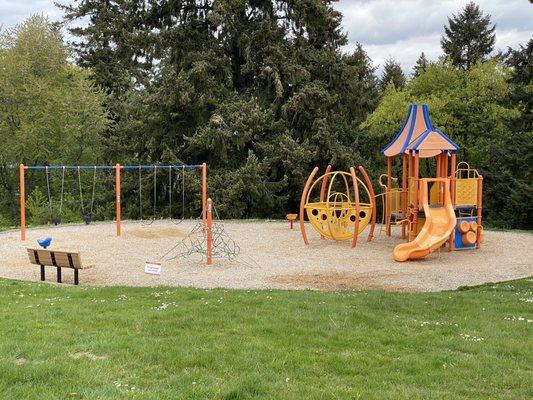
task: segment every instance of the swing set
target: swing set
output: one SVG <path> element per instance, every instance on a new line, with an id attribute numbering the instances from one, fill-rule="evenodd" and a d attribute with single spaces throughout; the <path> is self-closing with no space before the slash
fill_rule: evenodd
<path id="1" fill-rule="evenodd" d="M 113 166 L 102 165 L 94 166 L 27 166 L 23 164 L 19 165 L 20 201 L 20 228 L 21 240 L 26 240 L 26 213 L 25 174 L 26 170 L 36 170 L 45 171 L 47 195 L 51 224 L 56 225 L 61 224 L 61 219 L 65 197 L 65 180 L 67 171 L 74 171 L 77 175 L 77 188 L 81 211 L 86 224 L 90 224 L 93 220 L 97 177 L 97 171 L 114 171 L 115 203 L 115 222 L 116 236 L 121 236 L 121 213 L 122 209 L 121 188 L 121 171 L 138 171 L 139 187 L 138 191 L 139 197 L 139 217 L 144 224 L 149 225 L 155 221 L 157 209 L 157 171 L 168 171 L 168 197 L 169 201 L 168 210 L 169 219 L 172 219 L 173 190 L 177 182 L 177 178 L 173 181 L 172 176 L 173 170 L 176 174 L 181 170 L 181 198 L 182 202 L 180 223 L 185 218 L 185 170 L 201 170 L 201 198 L 202 218 L 203 222 L 207 223 L 207 167 L 205 163 L 198 165 L 176 164 L 162 165 L 123 165 L 117 164 Z M 152 218 L 147 221 L 143 219 L 142 183 L 143 171 L 153 171 L 153 191 Z M 61 183 L 58 215 L 54 217 L 51 186 L 51 172 L 61 170 Z M 83 197 L 82 176 L 82 171 L 92 171 L 92 189 L 89 203 L 86 203 Z"/>
<path id="2" fill-rule="evenodd" d="M 157 175 L 158 170 L 168 170 L 168 211 L 169 219 L 172 220 L 173 213 L 172 209 L 173 201 L 174 184 L 179 180 L 175 179 L 173 182 L 172 175 L 173 170 L 181 171 L 181 219 L 178 220 L 178 224 L 182 222 L 185 218 L 185 171 L 187 167 L 193 167 L 184 165 L 179 166 L 167 165 L 155 165 L 151 168 L 153 166 L 137 166 L 138 172 L 138 207 L 139 217 L 143 225 L 151 225 L 156 220 L 157 214 L 157 184 L 158 180 Z M 153 169 L 152 180 L 153 187 L 152 194 L 152 216 L 150 220 L 145 220 L 142 215 L 144 215 L 142 181 L 143 177 L 142 170 L 145 169 Z"/>
<path id="3" fill-rule="evenodd" d="M 71 169 L 66 166 L 61 166 L 61 184 L 58 216 L 54 216 L 51 186 L 51 179 L 50 177 L 51 173 L 49 165 L 44 167 L 45 171 L 47 195 L 49 212 L 49 217 L 53 225 L 59 225 L 61 222 L 61 218 L 63 214 L 63 206 L 65 195 L 65 181 L 66 169 Z M 89 213 L 85 213 L 85 203 L 83 198 L 83 194 L 81 174 L 81 165 L 74 169 L 77 171 L 77 186 L 80 203 L 80 207 L 85 223 L 89 225 L 92 221 L 93 217 L 96 183 L 96 178 L 97 166 L 93 166 L 93 171 L 92 192 L 89 210 Z"/>

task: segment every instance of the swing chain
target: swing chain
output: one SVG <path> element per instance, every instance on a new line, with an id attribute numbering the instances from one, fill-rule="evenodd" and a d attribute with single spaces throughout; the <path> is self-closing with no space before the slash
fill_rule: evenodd
<path id="1" fill-rule="evenodd" d="M 81 189 L 81 176 L 80 167 L 78 164 L 78 184 L 80 195 L 81 212 L 84 216 L 85 214 L 85 208 L 83 205 L 83 193 Z"/>
<path id="2" fill-rule="evenodd" d="M 94 166 L 93 177 L 92 195 L 91 199 L 90 212 L 90 216 L 92 220 L 93 214 L 93 209 L 95 197 L 96 176 L 97 169 L 96 166 Z"/>
<path id="3" fill-rule="evenodd" d="M 153 187 L 153 215 L 151 220 L 149 223 L 145 223 L 145 225 L 151 225 L 154 221 L 156 217 L 156 212 L 157 190 L 157 166 L 154 166 Z M 142 222 L 143 221 L 142 206 L 142 175 L 141 171 L 142 167 L 139 165 L 139 216 Z"/>
<path id="4" fill-rule="evenodd" d="M 169 190 L 169 219 L 172 219 L 172 167 L 173 166 L 169 165 L 169 184 L 168 182 Z"/>
<path id="5" fill-rule="evenodd" d="M 153 222 L 156 218 L 156 212 L 157 192 L 157 166 L 154 166 L 154 170 L 153 187 L 153 213 L 152 220 Z"/>
<path id="6" fill-rule="evenodd" d="M 52 213 L 53 215 L 52 208 L 52 201 L 50 185 L 49 178 L 49 171 L 48 166 L 45 166 L 46 183 L 47 187 L 47 193 L 49 205 L 50 220 L 52 217 Z"/>
<path id="7" fill-rule="evenodd" d="M 181 182 L 182 199 L 181 210 L 181 220 L 177 223 L 181 223 L 184 219 L 185 209 L 184 203 L 185 205 L 185 166 L 181 165 L 181 177 L 182 175 Z M 172 179 L 172 172 L 173 166 L 169 166 L 169 219 L 173 221 L 172 205 L 173 205 L 172 201 L 173 195 L 172 197 L 173 188 L 174 190 Z M 174 186 L 178 181 L 178 177 L 175 178 Z M 178 176 L 178 171 L 175 175 Z"/>
<path id="8" fill-rule="evenodd" d="M 185 167 L 186 166 L 182 165 L 182 220 L 184 220 L 185 212 Z"/>
<path id="9" fill-rule="evenodd" d="M 141 221 L 143 219 L 142 206 L 142 182 L 141 171 L 141 167 L 140 165 L 138 169 L 139 173 L 139 213 L 139 217 Z"/>
<path id="10" fill-rule="evenodd" d="M 62 216 L 62 209 L 64 194 L 65 173 L 65 166 L 63 166 L 62 169 L 61 188 L 60 204 L 59 209 L 59 215 Z"/>

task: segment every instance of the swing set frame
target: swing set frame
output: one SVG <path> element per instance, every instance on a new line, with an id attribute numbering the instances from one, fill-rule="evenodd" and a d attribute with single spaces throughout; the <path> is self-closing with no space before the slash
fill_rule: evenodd
<path id="1" fill-rule="evenodd" d="M 47 172 L 53 170 L 94 170 L 115 170 L 115 228 L 117 237 L 121 237 L 121 174 L 122 170 L 138 170 L 145 169 L 154 170 L 167 168 L 174 169 L 201 169 L 201 185 L 202 219 L 205 225 L 208 226 L 208 210 L 207 187 L 207 166 L 205 162 L 199 165 L 176 164 L 164 165 L 122 165 L 118 163 L 114 165 L 82 166 L 27 166 L 23 164 L 19 164 L 19 186 L 20 208 L 20 234 L 22 242 L 26 240 L 26 215 L 25 174 L 25 170 L 44 170 Z"/>

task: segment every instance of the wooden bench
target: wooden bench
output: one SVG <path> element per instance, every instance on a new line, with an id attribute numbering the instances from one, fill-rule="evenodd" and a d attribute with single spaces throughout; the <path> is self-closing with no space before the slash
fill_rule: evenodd
<path id="1" fill-rule="evenodd" d="M 41 269 L 40 276 L 41 281 L 45 281 L 45 266 L 55 266 L 57 269 L 57 282 L 61 284 L 61 268 L 72 268 L 74 271 L 74 284 L 79 285 L 79 278 L 78 271 L 81 269 L 86 269 L 93 266 L 83 266 L 81 261 L 80 254 L 76 252 L 59 251 L 44 249 L 37 249 L 27 248 L 29 259 L 31 264 L 40 265 Z"/>

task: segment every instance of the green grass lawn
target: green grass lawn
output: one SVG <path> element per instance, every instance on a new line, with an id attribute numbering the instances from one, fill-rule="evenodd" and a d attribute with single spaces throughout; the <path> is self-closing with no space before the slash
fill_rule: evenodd
<path id="1" fill-rule="evenodd" d="M 388 399 L 532 399 L 533 392 L 533 278 L 451 292 L 407 294 L 377 292 L 346 292 L 205 290 L 177 288 L 74 287 L 0 280 L 0 399 Z"/>

